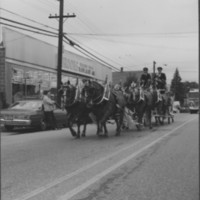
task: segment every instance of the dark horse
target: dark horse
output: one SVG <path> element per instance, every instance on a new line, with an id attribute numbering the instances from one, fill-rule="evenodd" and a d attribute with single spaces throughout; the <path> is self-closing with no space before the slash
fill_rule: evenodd
<path id="1" fill-rule="evenodd" d="M 171 114 L 173 102 L 173 100 L 171 96 L 170 92 L 162 91 L 160 95 L 157 90 L 154 90 L 153 97 L 154 95 L 154 115 L 156 123 L 157 124 L 164 124 L 164 120 L 167 118 L 168 119 L 168 123 L 170 123 L 170 120 L 174 121 L 174 116 L 175 115 Z"/>
<path id="2" fill-rule="evenodd" d="M 119 106 L 118 103 L 117 97 L 109 88 L 109 94 L 105 99 L 105 87 L 97 82 L 93 81 L 88 81 L 85 85 L 82 92 L 83 92 L 87 106 L 91 108 L 93 113 L 96 117 L 97 127 L 97 136 L 98 134 L 99 136 L 102 131 L 102 127 L 104 127 L 104 136 L 108 136 L 106 125 L 107 120 L 111 117 L 115 120 L 117 127 L 116 132 L 116 136 L 120 136 L 121 126 L 123 122 L 124 105 Z"/>
<path id="3" fill-rule="evenodd" d="M 127 91 L 128 94 L 129 92 L 128 106 L 131 110 L 135 112 L 135 115 L 137 119 L 137 123 L 136 126 L 139 131 L 143 125 L 148 125 L 150 129 L 152 128 L 151 117 L 152 110 L 153 106 L 153 96 L 151 92 L 149 91 L 144 91 L 144 100 L 140 100 L 140 88 L 133 84 L 131 84 L 135 86 L 130 86 Z"/>
<path id="4" fill-rule="evenodd" d="M 67 118 L 68 126 L 73 137 L 80 138 L 80 127 L 83 123 L 84 127 L 81 136 L 84 137 L 86 132 L 86 126 L 88 122 L 90 122 L 89 114 L 89 110 L 86 106 L 86 104 L 82 101 L 81 96 L 80 90 L 78 85 L 76 86 L 74 86 L 70 84 L 69 84 L 64 87 L 63 96 L 64 105 L 67 112 Z M 73 124 L 77 124 L 77 134 L 76 132 L 73 128 Z"/>

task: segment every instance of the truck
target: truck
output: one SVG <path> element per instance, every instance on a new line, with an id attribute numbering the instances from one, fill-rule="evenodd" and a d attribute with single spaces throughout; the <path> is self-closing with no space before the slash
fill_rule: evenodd
<path id="1" fill-rule="evenodd" d="M 199 89 L 190 89 L 189 93 L 188 94 L 188 104 L 191 115 L 193 113 L 198 113 L 199 111 Z"/>

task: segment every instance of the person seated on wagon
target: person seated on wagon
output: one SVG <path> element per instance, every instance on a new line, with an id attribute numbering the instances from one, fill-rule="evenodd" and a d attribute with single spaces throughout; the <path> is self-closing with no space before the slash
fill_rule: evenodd
<path id="1" fill-rule="evenodd" d="M 160 98 L 161 94 L 165 93 L 166 89 L 166 74 L 162 72 L 163 68 L 162 67 L 158 67 L 157 69 L 158 71 L 155 76 L 156 88 L 158 92 L 158 96 L 160 100 Z"/>
<path id="2" fill-rule="evenodd" d="M 146 67 L 144 67 L 143 70 L 143 72 L 140 78 L 140 97 L 139 101 L 142 100 L 144 100 L 144 90 L 148 90 L 150 88 L 151 82 L 151 76 L 148 72 L 148 68 Z"/>
<path id="3" fill-rule="evenodd" d="M 127 104 L 126 103 L 123 93 L 123 90 L 121 84 L 121 82 L 116 84 L 115 85 L 112 91 L 112 93 L 116 96 L 117 102 L 117 106 L 120 108 L 125 108 L 123 107 Z"/>

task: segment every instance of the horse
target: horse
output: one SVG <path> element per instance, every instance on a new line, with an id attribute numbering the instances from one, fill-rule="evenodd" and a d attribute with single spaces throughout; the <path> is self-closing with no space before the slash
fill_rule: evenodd
<path id="1" fill-rule="evenodd" d="M 154 99 L 153 97 L 154 107 L 154 115 L 156 123 L 156 124 L 160 123 L 161 125 L 164 124 L 164 120 L 167 118 L 168 119 L 168 123 L 170 123 L 170 119 L 171 119 L 173 123 L 174 119 L 174 115 L 172 114 L 171 114 L 173 102 L 173 100 L 171 96 L 170 92 L 154 90 L 153 93 Z"/>
<path id="2" fill-rule="evenodd" d="M 128 103 L 129 102 L 128 107 L 135 112 L 136 118 L 137 118 L 137 122 L 136 126 L 138 130 L 141 130 L 141 127 L 144 125 L 148 125 L 150 129 L 152 128 L 152 124 L 151 120 L 152 114 L 151 116 L 153 105 L 153 96 L 151 92 L 146 90 L 145 92 L 144 90 L 144 100 L 140 100 L 140 87 L 139 87 L 135 84 L 131 84 L 131 85 L 128 90 L 128 93 L 130 93 L 129 99 Z"/>
<path id="3" fill-rule="evenodd" d="M 86 136 L 86 129 L 87 123 L 89 123 L 91 121 L 89 117 L 89 113 L 90 113 L 89 109 L 87 108 L 85 103 L 82 101 L 81 96 L 80 89 L 78 85 L 76 86 L 69 84 L 64 87 L 63 97 L 64 105 L 64 106 L 67 112 L 67 117 L 68 127 L 73 137 L 80 138 L 80 127 L 82 124 L 84 125 L 81 136 L 84 137 Z M 77 124 L 77 134 L 76 132 L 73 128 L 73 123 Z"/>
<path id="4" fill-rule="evenodd" d="M 92 111 L 96 117 L 97 125 L 97 136 L 98 134 L 99 136 L 102 131 L 102 127 L 104 127 L 104 136 L 108 138 L 108 133 L 106 125 L 107 120 L 111 117 L 115 120 L 117 127 L 116 132 L 116 136 L 119 136 L 121 131 L 121 127 L 123 122 L 123 118 L 124 106 L 122 103 L 118 103 L 122 100 L 121 97 L 123 96 L 118 95 L 115 93 L 108 87 L 105 87 L 99 83 L 95 81 L 88 81 L 85 85 L 82 92 L 85 98 L 85 101 L 88 107 L 89 107 L 93 110 Z M 105 90 L 106 88 L 110 91 L 108 91 L 109 95 L 105 96 Z"/>

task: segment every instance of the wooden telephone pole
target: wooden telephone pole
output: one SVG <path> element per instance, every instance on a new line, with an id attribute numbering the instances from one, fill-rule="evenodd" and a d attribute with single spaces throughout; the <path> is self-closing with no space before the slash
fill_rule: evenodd
<path id="1" fill-rule="evenodd" d="M 61 85 L 62 71 L 62 60 L 63 44 L 62 46 L 63 40 L 63 18 L 67 18 L 76 17 L 76 15 L 75 14 L 71 15 L 67 14 L 68 15 L 63 15 L 64 1 L 65 0 L 58 0 L 60 1 L 59 16 L 55 15 L 56 16 L 51 16 L 50 14 L 49 18 L 59 18 L 59 29 L 58 46 L 58 51 L 57 66 L 57 102 L 60 106 L 61 102 L 61 97 L 59 92 L 58 91 L 59 90 Z"/>

